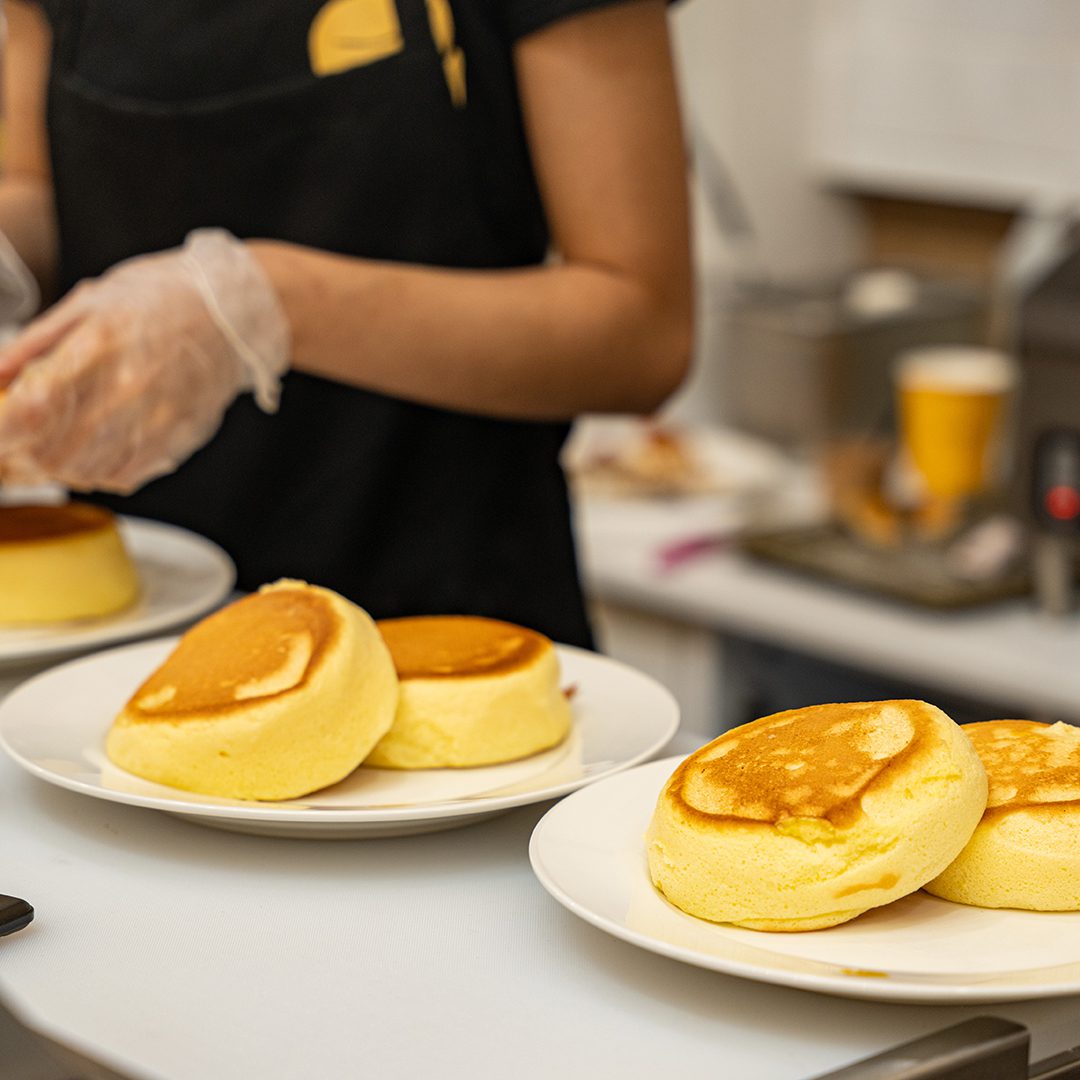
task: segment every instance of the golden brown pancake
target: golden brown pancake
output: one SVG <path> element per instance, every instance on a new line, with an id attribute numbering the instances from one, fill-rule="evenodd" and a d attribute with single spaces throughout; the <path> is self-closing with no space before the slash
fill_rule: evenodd
<path id="1" fill-rule="evenodd" d="M 673 904 L 694 916 L 761 930 L 810 930 L 834 925 L 916 890 L 948 864 L 969 838 L 986 804 L 986 775 L 969 741 L 945 713 L 923 702 L 902 700 L 817 706 L 776 714 L 731 730 L 691 755 L 678 767 L 661 792 L 646 840 L 652 882 Z"/>
<path id="2" fill-rule="evenodd" d="M 0 624 L 42 624 L 109 615 L 129 607 L 138 597 L 139 585 L 134 565 L 124 546 L 114 515 L 102 508 L 74 501 L 60 505 L 0 505 Z"/>
<path id="3" fill-rule="evenodd" d="M 390 656 L 372 620 L 363 610 L 332 591 L 294 581 L 279 581 L 207 617 L 185 634 L 165 662 L 143 683 L 115 721 L 107 739 L 107 755 L 116 764 L 146 779 L 200 793 L 246 799 L 276 800 L 297 797 L 340 780 L 354 769 L 389 727 L 397 704 L 397 681 Z"/>
<path id="4" fill-rule="evenodd" d="M 510 623 L 473 616 L 424 616 L 380 621 L 378 625 L 393 659 L 402 688 L 394 724 L 365 762 L 372 766 L 406 769 L 479 766 L 519 759 L 558 744 L 569 731 L 572 711 L 559 685 L 559 662 L 552 642 L 539 633 Z"/>
<path id="5" fill-rule="evenodd" d="M 952 901 L 990 908 L 1008 907 L 1047 911 L 1080 909 L 1080 729 L 1064 723 L 1049 724 L 1020 720 L 998 720 L 963 726 L 987 770 L 990 785 L 987 809 L 968 844 L 942 874 L 926 886 L 927 891 Z"/>
<path id="6" fill-rule="evenodd" d="M 531 665 L 543 653 L 551 649 L 550 641 L 536 632 L 505 622 L 475 616 L 427 616 L 381 620 L 377 624 L 390 650 L 400 679 L 453 679 L 475 676 L 492 676 L 509 673 Z"/>

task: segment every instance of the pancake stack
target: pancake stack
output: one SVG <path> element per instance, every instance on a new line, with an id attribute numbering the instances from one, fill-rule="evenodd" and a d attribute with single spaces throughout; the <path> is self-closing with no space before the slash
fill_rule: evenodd
<path id="1" fill-rule="evenodd" d="M 393 725 L 367 758 L 366 765 L 399 769 L 478 766 L 520 759 L 558 744 L 570 731 L 571 708 L 560 688 L 558 658 L 550 640 L 538 633 L 507 622 L 472 616 L 424 616 L 380 621 L 378 625 L 393 658 L 402 691 Z"/>
<path id="2" fill-rule="evenodd" d="M 686 758 L 661 792 L 646 838 L 650 879 L 669 901 L 690 915 L 757 930 L 798 931 L 831 927 L 912 892 L 942 872 L 968 842 L 986 806 L 987 776 L 968 738 L 947 715 L 927 703 L 903 700 L 818 706 L 776 714 L 733 729 Z"/>
<path id="3" fill-rule="evenodd" d="M 221 609 L 187 632 L 164 663 L 145 681 L 112 724 L 105 747 L 111 762 L 145 779 L 202 794 L 257 800 L 288 800 L 337 782 L 357 767 L 392 724 L 398 698 L 398 685 L 391 657 L 372 619 L 360 608 L 330 590 L 284 579 Z"/>
<path id="4" fill-rule="evenodd" d="M 114 517 L 108 510 L 87 504 L 72 502 L 62 505 L 0 505 L 0 624 L 45 624 L 111 615 L 131 606 L 139 596 L 139 584 L 135 568 L 125 548 Z"/>
<path id="5" fill-rule="evenodd" d="M 1080 729 L 1063 723 L 1049 724 L 1018 720 L 1001 720 L 964 725 L 964 729 L 982 760 L 989 777 L 988 806 L 969 843 L 943 872 L 926 886 L 926 891 L 948 900 L 989 908 L 1017 908 L 1044 911 L 1080 910 Z"/>

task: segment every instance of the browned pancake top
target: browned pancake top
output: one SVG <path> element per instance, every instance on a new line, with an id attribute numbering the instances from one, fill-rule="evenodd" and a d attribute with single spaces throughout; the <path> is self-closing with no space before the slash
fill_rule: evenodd
<path id="1" fill-rule="evenodd" d="M 301 589 L 276 589 L 254 593 L 209 616 L 186 633 L 165 663 L 140 686 L 127 711 L 131 719 L 172 721 L 241 709 L 254 701 L 279 696 L 304 684 L 340 632 L 340 618 L 321 595 Z"/>
<path id="2" fill-rule="evenodd" d="M 16 505 L 0 506 L 0 544 L 23 544 L 61 539 L 77 534 L 95 531 L 112 526 L 115 517 L 107 510 L 85 503 L 74 502 L 61 505 Z"/>
<path id="3" fill-rule="evenodd" d="M 775 824 L 790 817 L 826 819 L 835 825 L 849 824 L 861 814 L 861 798 L 892 765 L 914 751 L 930 730 L 928 706 L 915 700 L 821 705 L 775 714 L 733 729 L 691 755 L 673 775 L 667 791 L 689 817 L 708 822 Z"/>
<path id="4" fill-rule="evenodd" d="M 377 625 L 391 653 L 400 679 L 454 678 L 503 674 L 529 665 L 545 650 L 551 647 L 548 639 L 541 634 L 510 623 L 474 616 L 420 616 L 379 621 Z"/>
<path id="5" fill-rule="evenodd" d="M 1063 723 L 1051 724 L 1020 720 L 997 720 L 964 725 L 963 729 L 970 738 L 987 771 L 989 782 L 988 814 L 1029 807 L 1080 806 L 1080 729 Z"/>

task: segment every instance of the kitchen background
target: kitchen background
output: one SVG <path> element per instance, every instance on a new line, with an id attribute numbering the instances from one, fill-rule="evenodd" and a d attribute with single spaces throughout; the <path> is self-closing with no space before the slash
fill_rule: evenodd
<path id="1" fill-rule="evenodd" d="M 1080 210 L 1080 7 L 1064 0 L 681 0 L 673 14 L 693 170 L 700 326 L 694 375 L 654 427 L 604 418 L 580 425 L 567 459 L 577 478 L 579 534 L 604 648 L 663 679 L 680 698 L 687 726 L 706 735 L 769 709 L 840 696 L 923 695 L 969 720 L 1006 714 L 1080 719 L 1080 625 L 1071 613 L 1072 517 L 1047 515 L 1040 498 L 1073 484 L 1070 432 L 1080 402 L 1080 289 L 1074 229 Z M 978 524 L 936 551 L 944 564 L 976 547 L 983 574 L 914 580 L 908 538 L 892 549 L 859 528 L 810 535 L 807 528 L 838 517 L 827 464 L 839 440 L 896 435 L 890 373 L 900 352 L 939 341 L 989 344 L 1018 356 L 1022 381 L 1009 415 L 1002 493 L 977 509 Z M 1054 483 L 1032 463 L 1037 437 L 1048 429 L 1064 438 Z M 668 475 L 711 460 L 717 491 Z"/>

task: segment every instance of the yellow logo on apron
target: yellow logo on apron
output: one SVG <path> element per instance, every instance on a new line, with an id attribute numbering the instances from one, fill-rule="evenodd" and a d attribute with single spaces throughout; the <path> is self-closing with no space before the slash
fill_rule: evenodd
<path id="1" fill-rule="evenodd" d="M 403 50 L 403 39 L 394 0 L 331 0 L 317 14 L 309 30 L 308 49 L 312 71 L 318 76 L 326 76 L 368 64 L 395 54 Z"/>
<path id="2" fill-rule="evenodd" d="M 432 37 L 441 58 L 445 78 L 452 102 L 456 108 L 463 108 L 467 100 L 464 52 L 455 44 L 455 30 L 453 14 L 448 0 L 426 0 L 429 21 Z"/>

